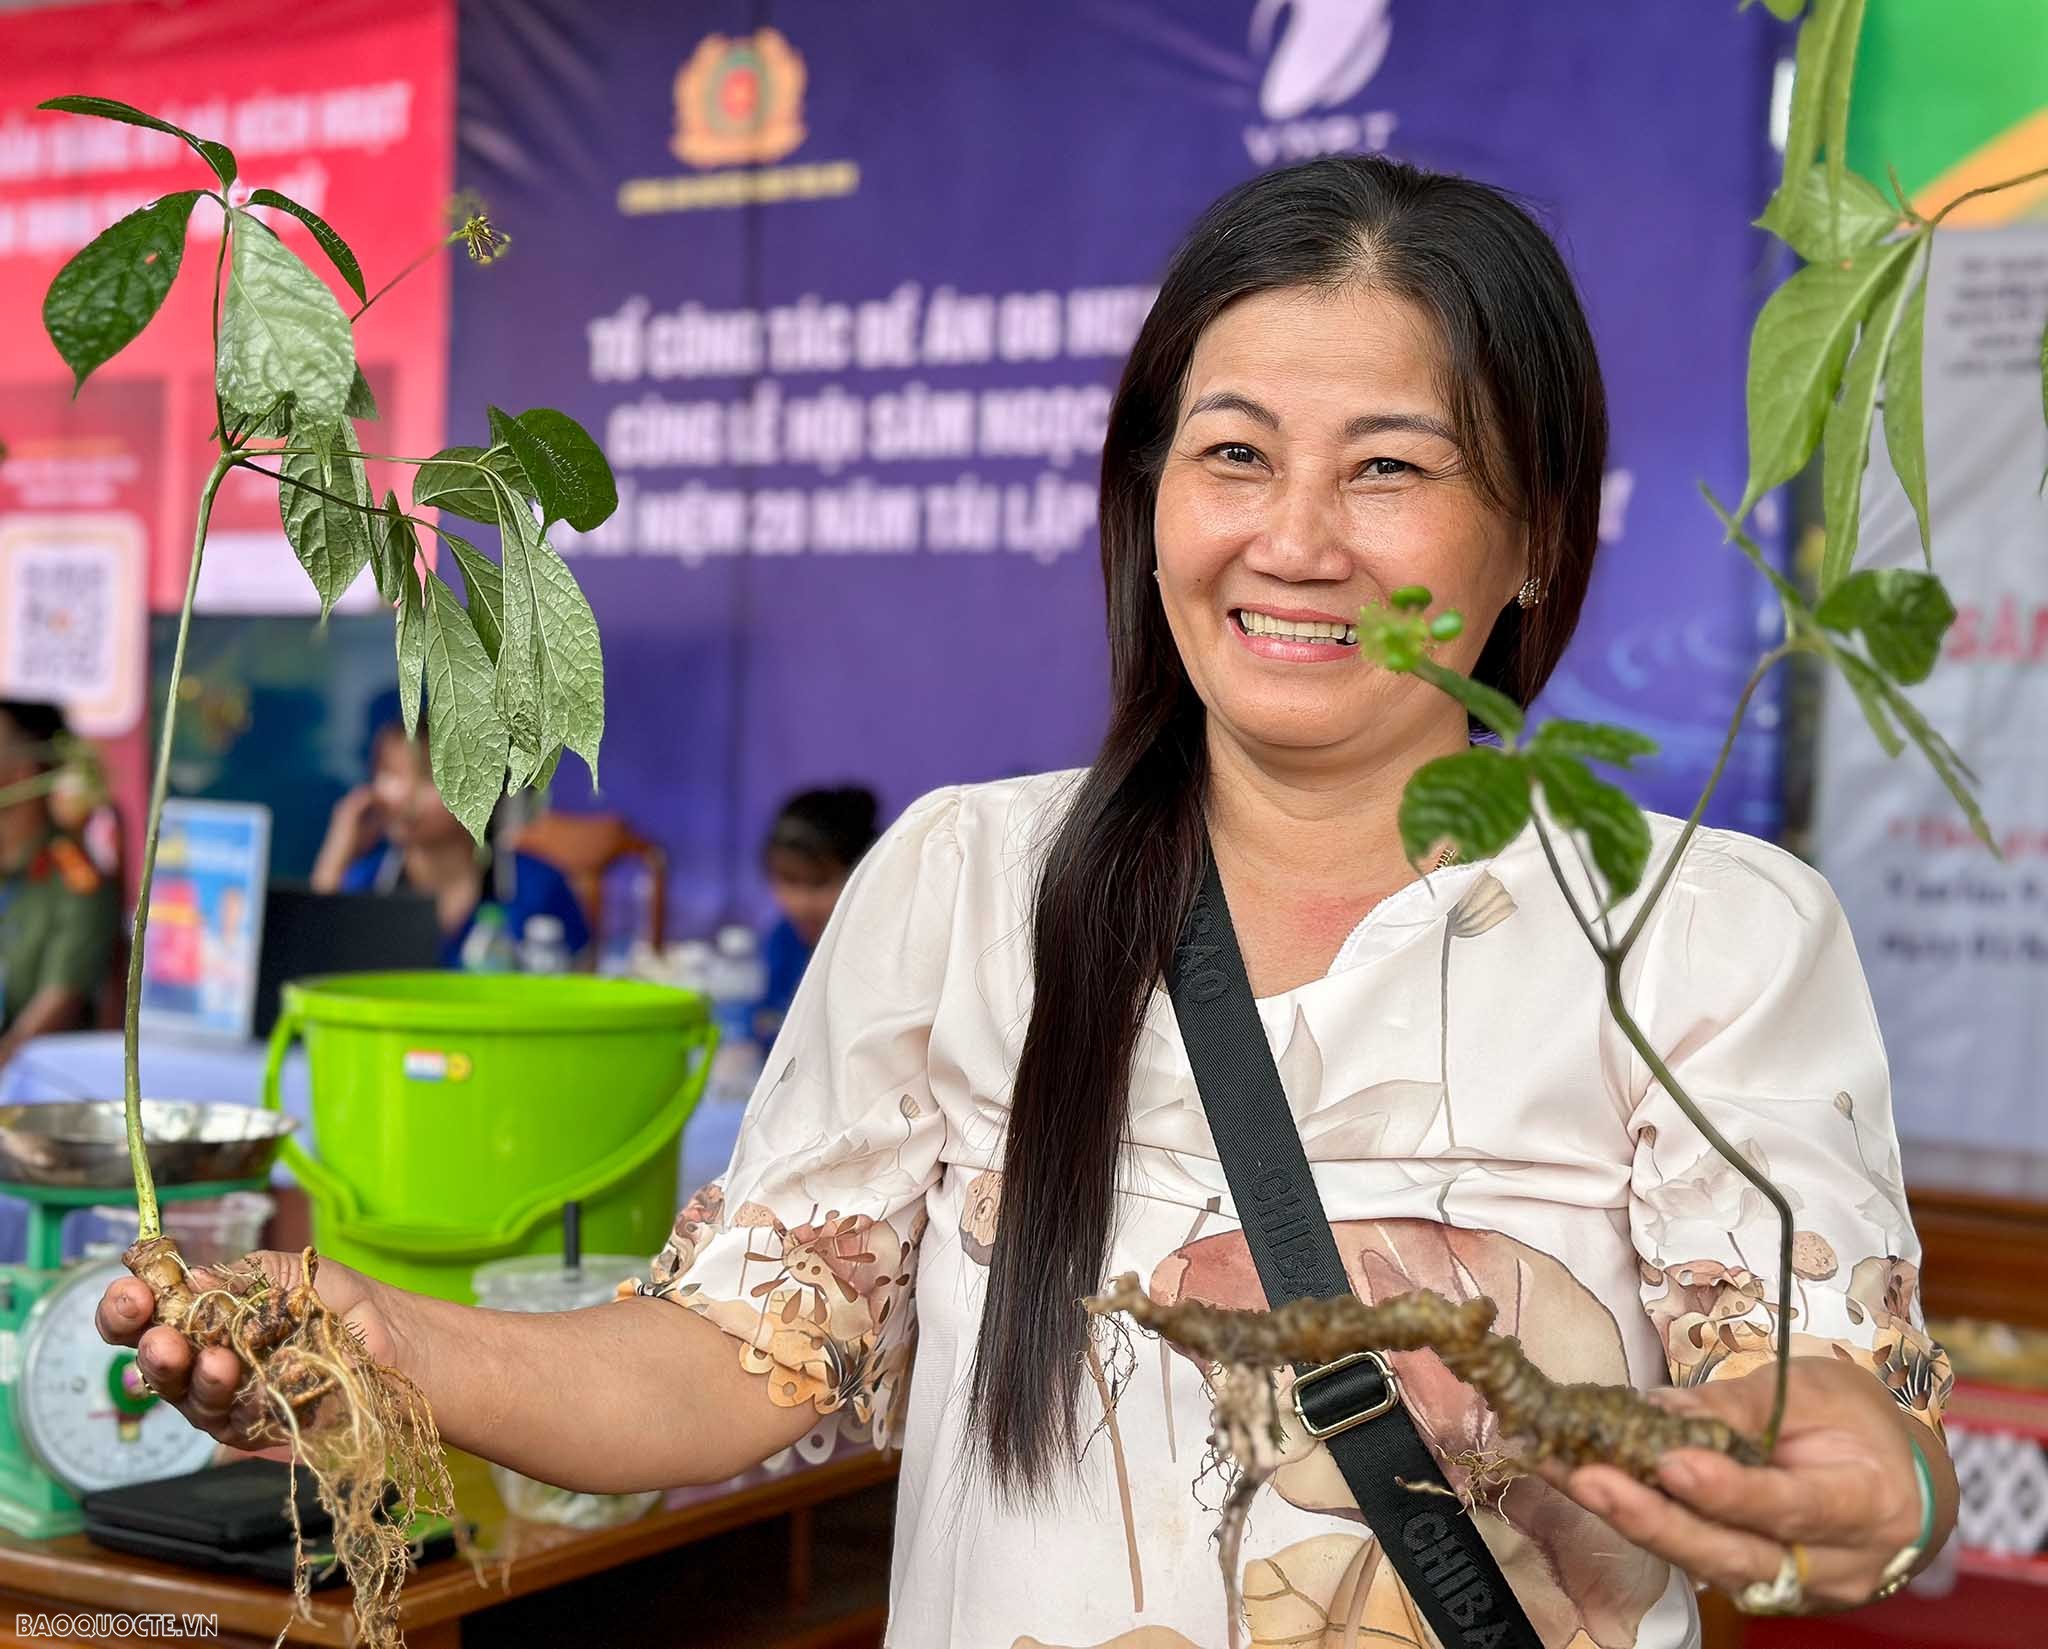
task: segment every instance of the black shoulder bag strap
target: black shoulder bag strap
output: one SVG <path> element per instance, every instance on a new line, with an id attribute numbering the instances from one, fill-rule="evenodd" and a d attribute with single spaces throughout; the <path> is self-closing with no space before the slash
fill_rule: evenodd
<path id="1" fill-rule="evenodd" d="M 1352 1292 L 1257 1012 L 1213 855 L 1175 955 L 1170 994 L 1217 1149 L 1269 1307 L 1300 1297 L 1331 1297 Z M 1294 1411 L 1308 1434 L 1327 1444 L 1365 1519 L 1419 1611 L 1446 1649 L 1542 1649 L 1542 1643 L 1469 1515 L 1451 1495 L 1416 1492 L 1401 1483 L 1448 1485 L 1403 1403 L 1392 1371 L 1378 1351 L 1363 1351 L 1323 1366 L 1299 1365 L 1292 1395 Z"/>

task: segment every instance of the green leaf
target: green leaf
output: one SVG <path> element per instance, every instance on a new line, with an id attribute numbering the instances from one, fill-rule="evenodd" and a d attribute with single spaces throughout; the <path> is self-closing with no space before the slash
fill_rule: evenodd
<path id="1" fill-rule="evenodd" d="M 1805 6 L 1805 0 L 1761 0 L 1772 14 L 1782 21 L 1789 22 L 1796 20 Z M 1757 0 L 1744 0 L 1741 9 L 1747 9 Z"/>
<path id="2" fill-rule="evenodd" d="M 1795 273 L 1766 303 L 1753 330 L 1748 367 L 1749 477 L 1737 515 L 1744 518 L 1764 494 L 1796 475 L 1812 455 L 1840 382 L 1851 343 L 1870 305 L 1917 243 L 1904 240 L 1867 250 L 1846 266 L 1814 265 Z"/>
<path id="3" fill-rule="evenodd" d="M 1823 452 L 1823 490 L 1825 546 L 1818 584 L 1823 595 L 1848 575 L 1859 540 L 1862 487 L 1883 370 L 1898 329 L 1909 286 L 1910 265 L 1902 265 L 1876 293 L 1837 402 L 1826 413 Z"/>
<path id="4" fill-rule="evenodd" d="M 332 427 L 332 445 L 327 452 L 293 452 L 281 458 L 280 504 L 285 533 L 321 598 L 323 620 L 369 562 L 373 553 L 372 498 L 350 428 L 344 424 Z"/>
<path id="5" fill-rule="evenodd" d="M 380 412 L 369 384 L 359 363 L 355 367 L 354 375 L 343 411 L 345 417 L 352 419 L 379 420 Z"/>
<path id="6" fill-rule="evenodd" d="M 342 419 L 356 371 L 350 324 L 329 288 L 272 231 L 245 213 L 235 212 L 230 281 L 219 331 L 218 391 L 229 406 L 266 408 L 287 392 L 295 397 L 295 417 L 300 427 L 332 425 Z"/>
<path id="7" fill-rule="evenodd" d="M 1827 168 L 1813 165 L 1802 172 L 1794 183 L 1777 191 L 1756 224 L 1778 235 L 1807 262 L 1832 262 L 1842 260 L 1883 239 L 1900 225 L 1901 213 L 1876 187 L 1853 171 L 1845 174 L 1839 199 L 1829 196 Z"/>
<path id="8" fill-rule="evenodd" d="M 1415 674 L 1462 703 L 1470 714 L 1502 738 L 1511 740 L 1520 734 L 1524 721 L 1522 710 L 1511 700 L 1496 690 L 1424 657 L 1414 664 Z"/>
<path id="9" fill-rule="evenodd" d="M 1902 691 L 1873 666 L 1844 649 L 1834 648 L 1830 654 L 1857 694 L 1875 731 L 1878 727 L 1878 713 L 1872 712 L 1875 704 L 1895 717 L 1924 755 L 1967 818 L 1975 835 L 1998 857 L 2003 858 L 1974 794 L 1975 774 Z M 1903 748 L 1895 734 L 1888 739 L 1881 732 L 1879 741 L 1893 757 Z"/>
<path id="10" fill-rule="evenodd" d="M 514 742 L 531 751 L 562 743 L 582 757 L 595 775 L 605 715 L 600 639 L 590 607 L 568 567 L 544 540 L 525 503 L 508 486 L 492 482 L 498 494 L 504 599 L 502 644 L 498 657 L 498 707 Z"/>
<path id="11" fill-rule="evenodd" d="M 526 499 L 537 501 L 533 486 L 516 457 L 502 444 L 487 450 L 467 445 L 444 448 L 416 470 L 412 487 L 415 507 L 437 507 L 472 520 L 494 524 L 498 519 L 497 495 L 486 473 L 494 475 Z"/>
<path id="12" fill-rule="evenodd" d="M 1783 176 L 1785 189 L 1792 190 L 1819 150 L 1825 149 L 1828 193 L 1839 198 L 1846 166 L 1846 138 L 1849 98 L 1866 0 L 1815 0 L 1814 10 L 1799 30 Z"/>
<path id="13" fill-rule="evenodd" d="M 1957 613 L 1938 577 L 1912 569 L 1863 570 L 1846 579 L 1822 600 L 1814 615 L 1819 624 L 1832 631 L 1862 634 L 1872 663 L 1895 681 L 1910 685 L 1926 680 L 1939 656 L 1942 641 Z"/>
<path id="14" fill-rule="evenodd" d="M 429 756 L 436 787 L 449 809 L 481 844 L 505 781 L 509 749 L 508 733 L 496 709 L 493 668 L 463 608 L 443 581 L 430 570 L 426 580 L 424 656 L 430 712 Z"/>
<path id="15" fill-rule="evenodd" d="M 180 268 L 190 214 L 203 191 L 187 190 L 163 197 L 127 215 L 98 235 L 63 266 L 51 283 L 43 303 L 43 321 L 54 345 L 74 374 L 74 395 L 90 373 L 137 337 L 160 308 Z"/>
<path id="16" fill-rule="evenodd" d="M 88 95 L 68 95 L 47 100 L 36 106 L 40 109 L 98 117 L 156 130 L 178 137 L 205 158 L 225 189 L 235 182 L 238 168 L 234 155 L 225 145 L 197 137 L 188 131 L 119 101 Z"/>
<path id="17" fill-rule="evenodd" d="M 502 642 L 503 586 L 500 568 L 458 535 L 443 532 L 441 536 L 453 553 L 462 571 L 466 589 L 468 612 L 485 650 L 495 665 L 500 655 Z"/>
<path id="18" fill-rule="evenodd" d="M 508 790 L 514 793 L 529 787 L 536 791 L 544 791 L 552 781 L 564 748 L 556 744 L 543 759 L 533 753 L 513 747 L 509 757 L 511 775 Z"/>
<path id="19" fill-rule="evenodd" d="M 1533 755 L 1538 752 L 1587 758 L 1626 768 L 1635 758 L 1657 754 L 1656 742 L 1633 730 L 1613 725 L 1557 719 L 1544 722 L 1525 748 Z"/>
<path id="20" fill-rule="evenodd" d="M 271 189 L 263 188 L 251 192 L 248 204 L 280 210 L 296 218 L 305 225 L 360 301 L 367 301 L 366 288 L 358 261 L 346 243 L 316 212 Z"/>
<path id="21" fill-rule="evenodd" d="M 1528 773 L 1518 757 L 1483 746 L 1427 763 L 1411 777 L 1402 795 L 1398 816 L 1405 854 L 1416 864 L 1446 839 L 1454 844 L 1461 858 L 1469 860 L 1494 856 L 1516 837 L 1528 822 L 1530 805 Z"/>
<path id="22" fill-rule="evenodd" d="M 1874 736 L 1888 758 L 1896 758 L 1904 749 L 1904 741 L 1893 724 L 1882 689 L 1885 683 L 1881 674 L 1861 659 L 1823 639 L 1820 649 L 1823 655 L 1837 666 L 1856 697 Z"/>
<path id="23" fill-rule="evenodd" d="M 401 714 L 408 739 L 416 737 L 427 648 L 426 608 L 419 579 L 413 567 L 408 563 L 401 579 L 401 596 L 396 624 L 396 647 Z"/>
<path id="24" fill-rule="evenodd" d="M 1576 756 L 1531 748 L 1527 762 L 1543 788 L 1546 808 L 1561 826 L 1585 835 L 1596 868 L 1607 885 L 1606 908 L 1633 892 L 1640 882 L 1651 848 L 1650 828 L 1640 808 L 1622 790 L 1599 778 Z"/>
<path id="25" fill-rule="evenodd" d="M 1923 374 L 1925 312 L 1927 296 L 1927 262 L 1923 257 L 1917 275 L 1908 275 L 1910 289 L 1884 369 L 1883 420 L 1888 458 L 1914 510 L 1927 567 L 1932 567 L 1928 479 L 1924 427 Z M 2044 340 L 2044 378 L 2048 378 L 2048 340 Z M 2044 401 L 2048 401 L 2048 385 L 2044 385 Z"/>
<path id="26" fill-rule="evenodd" d="M 544 513 L 543 526 L 562 519 L 579 531 L 590 531 L 602 523 L 617 507 L 618 499 L 613 475 L 598 445 L 576 421 L 559 411 L 545 408 L 532 409 L 508 420 L 494 407 L 489 409 L 494 436 L 505 441 L 533 484 Z"/>
<path id="27" fill-rule="evenodd" d="M 374 525 L 372 567 L 380 597 L 390 606 L 400 601 L 402 580 L 413 570 L 418 554 L 417 536 L 401 510 L 395 492 L 388 491 L 380 517 Z"/>

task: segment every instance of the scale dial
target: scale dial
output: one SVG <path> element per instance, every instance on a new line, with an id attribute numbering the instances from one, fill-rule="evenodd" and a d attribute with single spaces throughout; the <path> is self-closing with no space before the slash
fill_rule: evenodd
<path id="1" fill-rule="evenodd" d="M 205 1467 L 214 1455 L 215 1441 L 141 1385 L 131 1350 L 107 1345 L 94 1326 L 98 1302 L 110 1282 L 129 1273 L 118 1261 L 101 1261 L 71 1267 L 36 1304 L 22 1330 L 21 1368 L 15 1391 L 15 1417 L 24 1441 L 43 1468 L 74 1494 L 182 1475 Z"/>

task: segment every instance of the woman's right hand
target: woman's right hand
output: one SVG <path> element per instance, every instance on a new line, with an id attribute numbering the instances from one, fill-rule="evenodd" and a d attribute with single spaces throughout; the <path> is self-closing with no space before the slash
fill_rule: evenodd
<path id="1" fill-rule="evenodd" d="M 235 1447 L 254 1448 L 276 1439 L 253 1436 L 265 1412 L 257 1403 L 234 1401 L 248 1371 L 238 1356 L 226 1347 L 207 1347 L 198 1353 L 180 1331 L 153 1323 L 156 1305 L 150 1287 L 135 1277 L 121 1277 L 107 1287 L 95 1316 L 100 1335 L 107 1343 L 136 1349 L 138 1369 L 147 1384 L 198 1428 Z M 398 1291 L 330 1260 L 320 1262 L 316 1287 L 321 1301 L 357 1331 L 369 1356 L 378 1363 L 404 1367 L 406 1347 L 396 1322 Z M 247 1256 L 280 1288 L 296 1288 L 302 1277 L 301 1257 L 295 1254 L 264 1250 Z M 198 1269 L 194 1278 L 203 1281 L 208 1273 Z"/>

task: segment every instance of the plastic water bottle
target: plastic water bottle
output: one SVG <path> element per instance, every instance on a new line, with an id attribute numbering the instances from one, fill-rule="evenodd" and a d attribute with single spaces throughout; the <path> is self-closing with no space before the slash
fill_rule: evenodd
<path id="1" fill-rule="evenodd" d="M 485 902 L 476 910 L 471 927 L 460 948 L 459 959 L 463 971 L 474 973 L 500 973 L 514 971 L 518 965 L 518 952 L 508 931 L 504 909 L 494 902 Z"/>
<path id="2" fill-rule="evenodd" d="M 765 1052 L 753 1035 L 752 1011 L 766 990 L 766 969 L 752 930 L 732 924 L 718 931 L 708 979 L 712 1010 L 719 1032 L 719 1044 L 709 1083 L 709 1096 L 714 1102 L 746 1103 L 764 1064 Z"/>
<path id="3" fill-rule="evenodd" d="M 520 970 L 529 974 L 559 974 L 567 971 L 570 960 L 564 923 L 559 917 L 546 913 L 534 913 L 525 922 L 519 947 Z"/>

